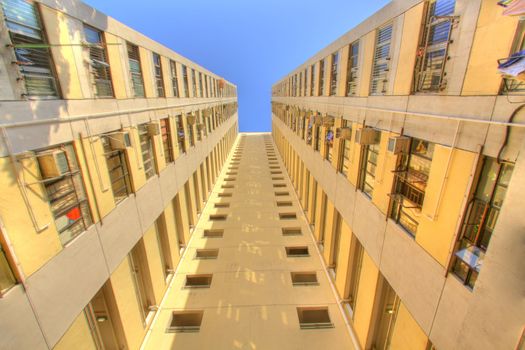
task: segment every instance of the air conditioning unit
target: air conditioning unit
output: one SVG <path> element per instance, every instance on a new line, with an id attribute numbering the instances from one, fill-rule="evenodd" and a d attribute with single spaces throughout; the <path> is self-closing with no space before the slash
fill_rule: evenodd
<path id="1" fill-rule="evenodd" d="M 109 134 L 110 145 L 113 150 L 124 150 L 127 148 L 131 147 L 131 141 L 129 132 L 117 132 Z"/>
<path id="2" fill-rule="evenodd" d="M 323 126 L 328 127 L 332 127 L 334 124 L 334 118 L 330 116 L 324 116 L 323 119 Z"/>
<path id="3" fill-rule="evenodd" d="M 347 140 L 351 140 L 352 133 L 352 129 L 348 127 L 342 127 L 336 129 L 336 136 L 337 138 L 341 138 Z"/>
<path id="4" fill-rule="evenodd" d="M 355 142 L 361 145 L 368 145 L 377 144 L 379 141 L 379 131 L 373 128 L 367 127 L 361 129 L 356 131 Z"/>
<path id="5" fill-rule="evenodd" d="M 57 150 L 54 151 L 37 155 L 38 160 L 41 173 L 44 179 L 54 178 L 62 176 L 69 172 L 69 167 L 65 151 Z"/>
<path id="6" fill-rule="evenodd" d="M 403 136 L 400 136 L 396 137 L 389 137 L 388 144 L 388 151 L 396 155 L 402 153 L 409 153 L 410 139 L 409 137 Z"/>
<path id="7" fill-rule="evenodd" d="M 155 136 L 160 135 L 161 131 L 160 129 L 160 125 L 156 122 L 151 122 L 147 124 L 147 132 L 148 136 Z"/>
<path id="8" fill-rule="evenodd" d="M 196 122 L 196 118 L 195 114 L 191 114 L 187 116 L 187 121 L 189 125 L 194 125 Z"/>

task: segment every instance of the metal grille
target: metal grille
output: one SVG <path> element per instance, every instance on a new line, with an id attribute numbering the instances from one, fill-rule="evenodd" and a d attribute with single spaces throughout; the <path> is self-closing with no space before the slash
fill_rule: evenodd
<path id="1" fill-rule="evenodd" d="M 42 98 L 57 98 L 59 94 L 56 80 L 56 76 L 52 64 L 51 53 L 47 44 L 36 5 L 32 3 L 22 0 L 2 0 L 1 4 L 3 11 L 6 25 L 13 45 L 17 63 L 25 84 L 27 97 Z"/>
<path id="2" fill-rule="evenodd" d="M 315 73 L 314 75 L 315 69 L 315 65 L 311 65 L 310 70 L 310 96 L 314 96 L 315 78 Z"/>
<path id="3" fill-rule="evenodd" d="M 189 89 L 188 74 L 187 67 L 184 65 L 182 65 L 183 82 L 184 90 L 184 97 L 189 97 Z"/>
<path id="4" fill-rule="evenodd" d="M 182 116 L 178 115 L 176 116 L 177 138 L 179 150 L 180 153 L 184 153 L 186 152 L 184 140 L 185 135 L 184 130 Z"/>
<path id="5" fill-rule="evenodd" d="M 145 95 L 144 84 L 141 69 L 140 62 L 140 58 L 138 46 L 132 44 L 128 42 L 127 45 L 128 58 L 129 62 L 131 79 L 135 98 L 136 97 L 144 97 Z"/>
<path id="6" fill-rule="evenodd" d="M 387 92 L 388 74 L 390 62 L 390 49 L 392 34 L 392 26 L 391 24 L 376 30 L 376 46 L 375 48 L 373 65 L 371 87 L 371 94 L 384 94 Z"/>
<path id="7" fill-rule="evenodd" d="M 38 155 L 52 152 L 58 150 L 64 151 L 67 159 L 67 164 L 68 172 L 61 176 L 49 179 L 43 181 L 50 207 L 60 239 L 64 245 L 85 230 L 92 222 L 90 211 L 81 174 L 78 165 L 74 149 L 71 143 L 60 147 L 56 147 L 35 153 Z"/>
<path id="8" fill-rule="evenodd" d="M 454 19 L 452 16 L 454 12 L 455 0 L 434 0 L 429 6 L 427 13 L 425 29 L 422 38 L 421 46 L 418 52 L 418 59 L 416 73 L 416 91 L 439 91 L 443 89 L 446 83 L 445 76 L 445 65 L 447 58 L 451 32 Z"/>
<path id="9" fill-rule="evenodd" d="M 84 31 L 85 39 L 90 45 L 87 49 L 89 50 L 90 64 L 90 69 L 96 96 L 99 97 L 113 97 L 113 91 L 110 72 L 110 67 L 108 62 L 107 55 L 102 36 L 102 32 L 91 27 L 84 26 Z"/>
<path id="10" fill-rule="evenodd" d="M 171 136 L 171 131 L 169 122 L 168 118 L 165 118 L 160 120 L 161 135 L 162 139 L 165 161 L 167 163 L 173 162 L 173 154 Z"/>
<path id="11" fill-rule="evenodd" d="M 204 97 L 203 90 L 203 84 L 202 73 L 199 72 L 199 91 L 200 97 Z"/>
<path id="12" fill-rule="evenodd" d="M 338 169 L 343 175 L 347 176 L 348 174 L 350 160 L 350 156 L 351 140 L 341 139 L 340 144 L 340 152 L 339 169 Z M 342 127 L 349 127 L 349 123 L 347 120 L 343 120 Z"/>
<path id="13" fill-rule="evenodd" d="M 146 124 L 143 124 L 138 126 L 139 137 L 142 157 L 144 170 L 147 179 L 151 178 L 155 173 L 154 167 L 153 148 L 151 137 L 149 136 Z"/>
<path id="14" fill-rule="evenodd" d="M 319 63 L 319 86 L 318 95 L 321 96 L 324 94 L 324 72 L 325 60 L 321 60 Z"/>
<path id="15" fill-rule="evenodd" d="M 193 97 L 197 97 L 197 86 L 196 73 L 194 69 L 191 70 L 192 74 L 192 87 Z"/>
<path id="16" fill-rule="evenodd" d="M 358 67 L 359 44 L 359 40 L 350 45 L 349 52 L 348 64 L 347 69 L 347 73 L 346 96 L 352 96 L 356 94 L 357 87 Z"/>
<path id="17" fill-rule="evenodd" d="M 179 97 L 178 80 L 176 68 L 176 62 L 174 61 L 170 61 L 170 66 L 172 82 L 173 93 L 174 97 Z"/>
<path id="18" fill-rule="evenodd" d="M 339 55 L 337 51 L 336 53 L 332 54 L 332 63 L 331 67 L 330 84 L 330 93 L 329 91 L 330 96 L 332 96 L 336 95 L 337 91 L 338 71 Z"/>
<path id="19" fill-rule="evenodd" d="M 153 53 L 153 57 L 154 69 L 155 77 L 157 92 L 157 96 L 160 97 L 165 97 L 164 86 L 162 70 L 162 66 L 161 59 L 160 55 Z"/>
<path id="20" fill-rule="evenodd" d="M 362 169 L 361 170 L 362 172 L 361 189 L 367 196 L 372 197 L 373 189 L 374 189 L 376 173 L 377 163 L 379 152 L 379 141 L 377 144 L 369 145 L 365 146 Z"/>
<path id="21" fill-rule="evenodd" d="M 130 178 L 124 151 L 118 150 L 112 150 L 110 142 L 111 134 L 100 137 L 103 145 L 106 162 L 109 174 L 113 193 L 116 203 L 117 203 L 124 199 L 129 195 L 131 191 Z"/>

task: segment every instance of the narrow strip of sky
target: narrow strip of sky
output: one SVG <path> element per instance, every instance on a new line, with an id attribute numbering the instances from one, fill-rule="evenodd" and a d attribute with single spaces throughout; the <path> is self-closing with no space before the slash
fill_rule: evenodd
<path id="1" fill-rule="evenodd" d="M 240 126 L 241 131 L 270 131 L 270 105 L 271 85 L 314 54 L 371 15 L 390 1 L 384 0 L 357 1 L 353 0 L 329 0 L 323 1 L 301 0 L 223 0 L 175 0 L 140 1 L 120 0 L 88 0 L 86 3 L 183 55 L 238 85 Z"/>

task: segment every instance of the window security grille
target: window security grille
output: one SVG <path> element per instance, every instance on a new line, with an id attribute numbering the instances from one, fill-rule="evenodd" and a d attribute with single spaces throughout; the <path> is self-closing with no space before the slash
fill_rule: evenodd
<path id="1" fill-rule="evenodd" d="M 332 96 L 336 95 L 337 91 L 338 71 L 339 56 L 338 52 L 335 52 L 332 56 L 331 74 L 330 77 L 330 96 Z"/>
<path id="2" fill-rule="evenodd" d="M 319 63 L 319 85 L 318 96 L 323 96 L 324 94 L 324 74 L 325 60 L 321 60 Z"/>
<path id="3" fill-rule="evenodd" d="M 110 72 L 110 68 L 107 57 L 106 51 L 103 40 L 102 32 L 93 28 L 84 25 L 84 31 L 85 39 L 90 45 L 85 49 L 89 50 L 89 59 L 90 71 L 92 78 L 92 82 L 94 86 L 95 94 L 98 97 L 113 97 L 113 92 Z"/>
<path id="4" fill-rule="evenodd" d="M 178 80 L 176 66 L 176 62 L 174 61 L 170 61 L 170 67 L 172 82 L 173 93 L 174 97 L 179 97 Z"/>
<path id="5" fill-rule="evenodd" d="M 3 11 L 4 17 L 16 58 L 15 62 L 18 66 L 25 85 L 25 96 L 32 98 L 58 98 L 59 96 L 56 75 L 54 71 L 51 54 L 45 38 L 45 34 L 42 27 L 38 9 L 34 3 L 29 2 L 22 0 L 2 0 L 0 3 Z"/>
<path id="6" fill-rule="evenodd" d="M 145 95 L 144 84 L 141 69 L 140 62 L 140 58 L 138 46 L 134 45 L 130 43 L 127 43 L 127 48 L 131 79 L 134 95 L 136 97 L 144 97 Z"/>
<path id="7" fill-rule="evenodd" d="M 154 163 L 153 149 L 152 140 L 148 133 L 148 129 L 146 123 L 138 126 L 139 137 L 140 141 L 140 145 L 143 163 L 144 171 L 147 179 L 151 178 L 155 174 Z"/>
<path id="8" fill-rule="evenodd" d="M 184 90 L 184 97 L 189 97 L 189 89 L 188 72 L 187 67 L 184 65 L 182 65 L 183 82 Z"/>
<path id="9" fill-rule="evenodd" d="M 173 154 L 171 136 L 171 130 L 168 117 L 160 120 L 161 135 L 162 139 L 164 153 L 165 161 L 167 164 L 173 162 Z"/>
<path id="10" fill-rule="evenodd" d="M 162 70 L 162 66 L 161 59 L 160 55 L 153 53 L 153 57 L 154 69 L 157 94 L 158 97 L 165 97 L 164 86 Z"/>
<path id="11" fill-rule="evenodd" d="M 350 45 L 349 52 L 349 56 L 347 70 L 347 76 L 346 95 L 351 96 L 355 95 L 357 91 L 358 65 L 359 42 L 357 41 Z"/>
<path id="12" fill-rule="evenodd" d="M 374 55 L 371 86 L 371 94 L 384 94 L 387 92 L 388 76 L 390 61 L 390 50 L 392 35 L 392 25 L 390 24 L 382 28 L 381 28 L 376 31 L 376 45 Z"/>
<path id="13" fill-rule="evenodd" d="M 418 58 L 416 66 L 415 83 L 415 91 L 429 91 L 433 92 L 442 90 L 446 87 L 445 72 L 445 66 L 448 55 L 448 51 L 451 33 L 455 18 L 453 16 L 455 5 L 455 0 L 434 0 L 429 5 L 425 22 L 425 26 L 418 52 Z"/>
<path id="14" fill-rule="evenodd" d="M 130 179 L 124 151 L 120 150 L 114 150 L 111 146 L 111 134 L 101 136 L 101 140 L 104 150 L 104 154 L 110 178 L 113 193 L 116 204 L 117 203 L 126 198 L 130 194 L 131 190 Z"/>

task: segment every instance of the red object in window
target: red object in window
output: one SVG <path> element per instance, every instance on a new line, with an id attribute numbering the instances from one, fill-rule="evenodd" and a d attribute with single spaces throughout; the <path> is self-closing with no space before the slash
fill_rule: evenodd
<path id="1" fill-rule="evenodd" d="M 74 207 L 76 208 L 71 209 L 66 215 L 68 219 L 74 221 L 78 220 L 81 216 L 81 213 L 79 207 Z"/>

